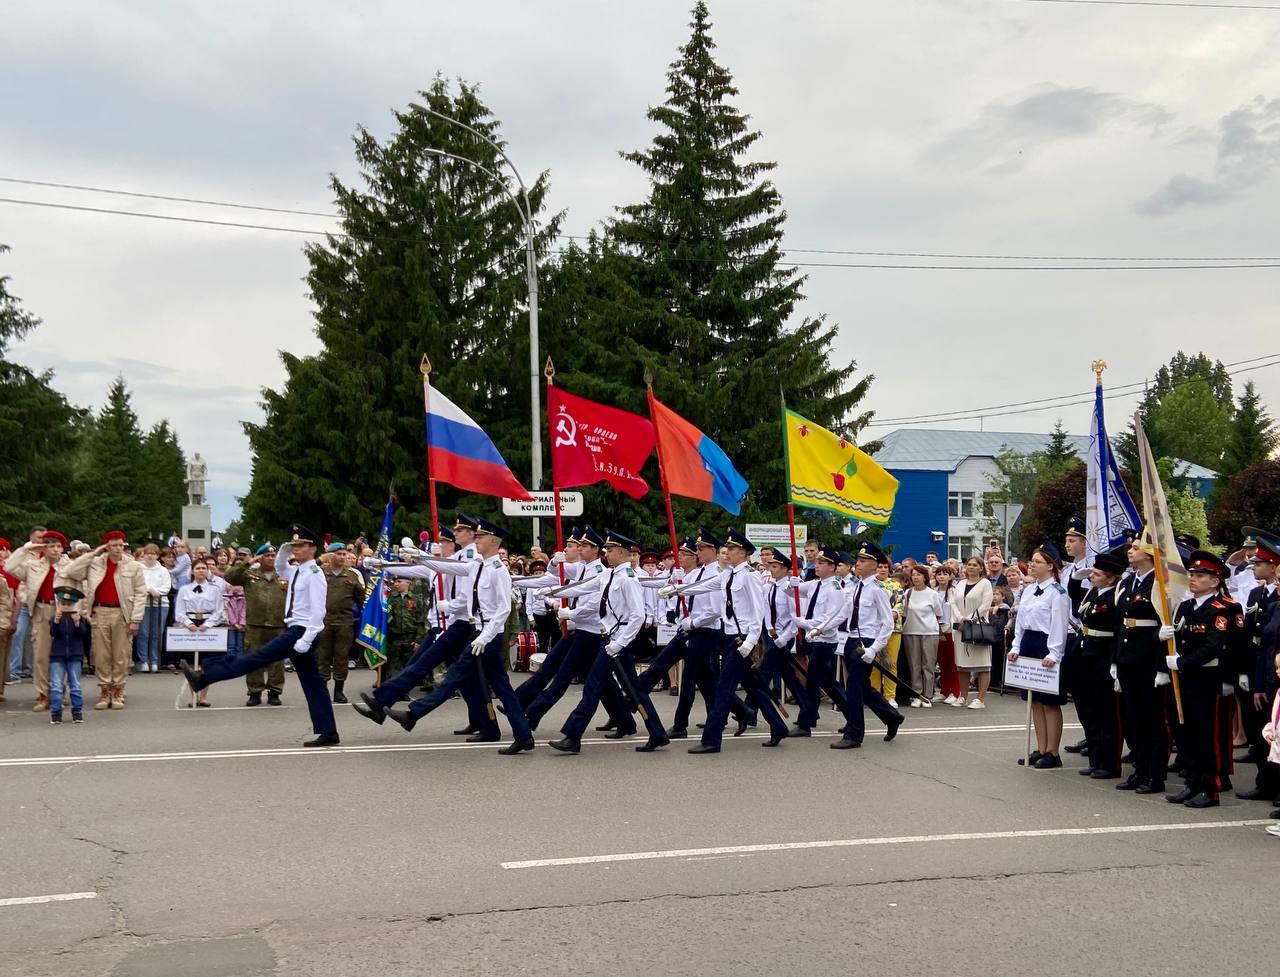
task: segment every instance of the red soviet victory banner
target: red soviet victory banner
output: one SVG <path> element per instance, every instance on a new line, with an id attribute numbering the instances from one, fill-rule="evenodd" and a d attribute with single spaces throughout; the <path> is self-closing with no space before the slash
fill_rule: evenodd
<path id="1" fill-rule="evenodd" d="M 615 489 L 637 499 L 648 492 L 647 482 L 638 474 L 654 447 L 655 435 L 650 421 L 644 417 L 567 393 L 559 386 L 549 385 L 547 389 L 548 422 L 550 430 L 553 483 L 556 488 L 566 488 L 588 484 L 603 480 Z"/>

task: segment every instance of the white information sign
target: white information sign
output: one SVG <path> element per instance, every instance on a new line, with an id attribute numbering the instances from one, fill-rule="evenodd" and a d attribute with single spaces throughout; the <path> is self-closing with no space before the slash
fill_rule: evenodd
<path id="1" fill-rule="evenodd" d="M 748 523 L 745 527 L 746 536 L 758 547 L 765 546 L 781 547 L 789 553 L 791 540 L 789 524 L 756 524 Z M 797 554 L 807 540 L 807 524 L 797 524 L 795 528 L 795 538 Z"/>
<path id="2" fill-rule="evenodd" d="M 502 506 L 504 515 L 518 517 L 554 517 L 555 513 L 554 491 L 538 491 L 529 493 L 533 496 L 533 501 L 524 501 L 515 499 L 503 498 Z M 582 515 L 584 506 L 583 497 L 580 492 L 560 491 L 560 510 L 562 516 L 575 517 Z"/>
<path id="3" fill-rule="evenodd" d="M 1004 684 L 1012 687 L 1050 694 L 1058 694 L 1061 674 L 1061 664 L 1051 668 L 1045 668 L 1040 659 L 1021 656 L 1016 661 L 1010 662 L 1006 659 L 1004 666 Z"/>
<path id="4" fill-rule="evenodd" d="M 679 630 L 676 624 L 657 623 L 656 628 L 656 644 L 659 646 L 664 646 L 674 639 Z"/>
<path id="5" fill-rule="evenodd" d="M 190 631 L 183 627 L 167 628 L 167 641 L 166 650 L 171 653 L 178 652 L 226 652 L 228 644 L 227 628 L 211 628 L 205 631 Z"/>

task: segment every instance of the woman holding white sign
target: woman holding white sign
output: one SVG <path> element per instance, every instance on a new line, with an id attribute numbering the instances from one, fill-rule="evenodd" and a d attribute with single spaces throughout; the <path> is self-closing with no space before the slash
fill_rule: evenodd
<path id="1" fill-rule="evenodd" d="M 1012 647 L 1007 657 L 1012 664 L 1022 657 L 1039 659 L 1045 669 L 1057 669 L 1063 659 L 1071 614 L 1070 598 L 1059 580 L 1060 554 L 1052 544 L 1046 542 L 1036 550 L 1029 561 L 1030 582 L 1021 592 Z M 1055 693 L 1031 692 L 1031 710 L 1038 748 L 1029 756 L 1030 765 L 1038 769 L 1061 768 L 1060 748 L 1063 726 L 1062 706 L 1067 696 Z M 1024 691 L 1021 698 L 1026 699 L 1028 693 Z"/>
<path id="2" fill-rule="evenodd" d="M 211 581 L 211 575 L 207 561 L 202 558 L 192 562 L 192 581 L 180 589 L 175 599 L 174 612 L 175 626 L 191 631 L 205 631 L 210 628 L 225 626 L 225 613 L 222 589 Z M 201 688 L 195 705 L 208 708 L 207 690 Z M 188 653 L 179 653 L 179 657 L 186 661 Z"/>

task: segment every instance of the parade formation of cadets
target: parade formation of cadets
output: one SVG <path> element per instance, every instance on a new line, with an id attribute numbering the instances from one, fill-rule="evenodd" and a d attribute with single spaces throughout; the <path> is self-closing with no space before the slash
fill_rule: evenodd
<path id="1" fill-rule="evenodd" d="M 469 742 L 500 741 L 493 698 L 513 731 L 505 755 L 533 750 L 533 731 L 575 680 L 584 680 L 582 697 L 550 747 L 575 754 L 599 706 L 607 712 L 606 737 L 635 735 L 638 714 L 649 735 L 637 752 L 654 752 L 687 735 L 694 696 L 701 695 L 708 717 L 692 755 L 718 753 L 730 716 L 739 736 L 763 717 L 770 730 L 763 747 L 810 735 L 819 723 L 824 691 L 844 720 L 832 749 L 859 749 L 865 737 L 864 709 L 871 709 L 892 742 L 905 718 L 870 679 L 895 625 L 889 598 L 875 571 L 888 557 L 872 542 L 849 554 L 819 543 L 803 576 L 777 548 L 758 573 L 749 563 L 756 546 L 737 528 L 720 538 L 704 527 L 663 556 L 666 572 L 636 574 L 629 561 L 636 542 L 618 531 L 576 527 L 544 572 L 512 578 L 496 553 L 508 532 L 491 522 L 461 513 L 428 553 L 409 549 L 412 562 L 365 561 L 389 577 L 419 579 L 430 594 L 429 628 L 401 671 L 386 677 L 353 707 L 378 725 L 390 718 L 406 730 L 458 692 L 467 704 Z M 1280 536 L 1250 527 L 1232 566 L 1185 534 L 1176 538 L 1190 583 L 1169 624 L 1161 623 L 1154 546 L 1143 537 L 1092 558 L 1086 554 L 1084 521 L 1075 516 L 1065 528 L 1066 564 L 1050 542 L 1036 549 L 1032 577 L 1020 598 L 1010 657 L 1028 656 L 1062 670 L 1059 695 L 1032 694 L 1038 749 L 1028 758 L 1035 769 L 1060 768 L 1061 705 L 1071 693 L 1086 739 L 1065 749 L 1088 757 L 1080 773 L 1138 794 L 1165 793 L 1168 773 L 1181 773 L 1186 785 L 1165 799 L 1195 808 L 1216 807 L 1233 774 L 1232 724 L 1238 714 L 1257 773 L 1253 787 L 1237 792 L 1242 799 L 1278 801 L 1280 769 L 1268 762 L 1271 745 L 1264 735 L 1277 685 L 1275 659 L 1280 632 L 1276 578 L 1280 560 Z M 307 698 L 318 747 L 340 742 L 330 702 L 311 650 L 325 625 L 326 577 L 314 561 L 320 535 L 296 525 L 275 557 L 274 572 L 284 584 L 284 629 L 247 654 L 215 659 L 205 670 L 182 666 L 193 690 L 291 659 Z M 525 590 L 551 644 L 540 669 L 513 690 L 503 660 L 512 586 Z M 672 725 L 663 727 L 649 694 L 678 661 L 685 669 Z M 664 621 L 677 627 L 646 668 L 637 674 L 635 658 L 653 650 L 652 627 Z M 443 664 L 449 671 L 428 695 L 395 708 Z M 798 705 L 798 715 L 788 728 L 786 707 L 771 691 L 781 685 Z"/>

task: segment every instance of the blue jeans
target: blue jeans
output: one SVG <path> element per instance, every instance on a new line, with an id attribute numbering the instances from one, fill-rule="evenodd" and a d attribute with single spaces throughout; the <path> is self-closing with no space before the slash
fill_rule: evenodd
<path id="1" fill-rule="evenodd" d="M 29 609 L 24 603 L 20 609 L 15 631 L 11 639 L 9 659 L 7 665 L 9 672 L 9 680 L 15 682 L 20 679 L 24 658 L 24 649 L 30 634 L 30 616 Z"/>
<path id="2" fill-rule="evenodd" d="M 144 669 L 152 666 L 158 669 L 164 636 L 165 607 L 148 602 L 140 626 L 136 641 L 137 656 L 140 666 Z"/>
<path id="3" fill-rule="evenodd" d="M 228 642 L 228 653 L 243 653 L 245 642 L 245 631 L 229 629 L 227 634 Z"/>
<path id="4" fill-rule="evenodd" d="M 50 685 L 50 713 L 56 716 L 63 711 L 63 690 L 64 680 L 68 687 L 73 711 L 80 712 L 83 708 L 83 698 L 81 686 L 82 662 L 78 658 L 66 661 L 54 660 L 49 663 Z"/>

